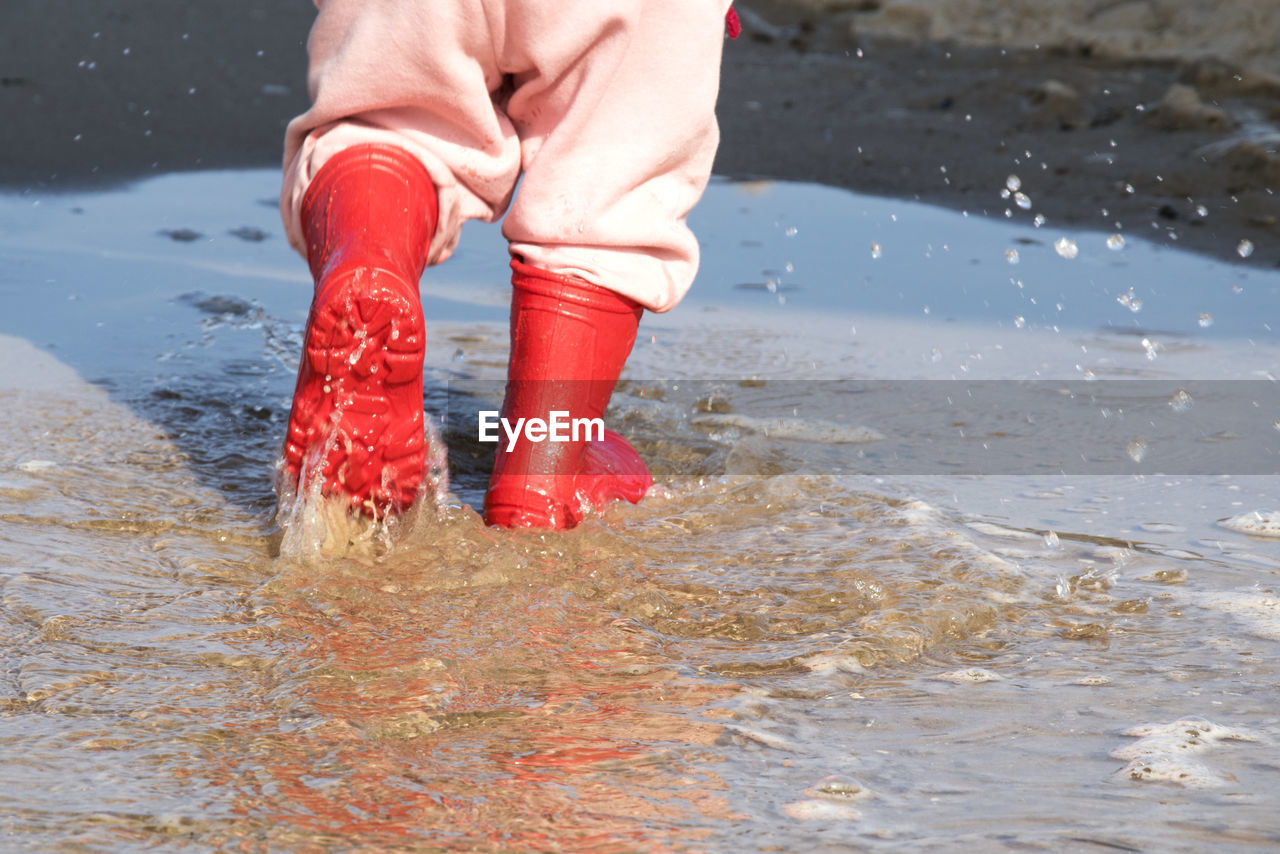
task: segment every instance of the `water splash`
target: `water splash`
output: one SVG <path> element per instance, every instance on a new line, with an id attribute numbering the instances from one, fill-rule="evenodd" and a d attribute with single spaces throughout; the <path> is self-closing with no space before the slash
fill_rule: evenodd
<path id="1" fill-rule="evenodd" d="M 1132 286 L 1127 292 L 1117 297 L 1116 301 L 1130 310 L 1131 312 L 1136 313 L 1142 309 L 1143 301 L 1137 297 Z"/>

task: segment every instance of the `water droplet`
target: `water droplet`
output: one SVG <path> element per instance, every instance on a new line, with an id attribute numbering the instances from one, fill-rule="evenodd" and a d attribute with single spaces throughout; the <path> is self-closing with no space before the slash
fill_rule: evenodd
<path id="1" fill-rule="evenodd" d="M 122 55 L 128 56 L 131 52 L 131 48 L 127 47 L 122 50 Z"/>
<path id="2" fill-rule="evenodd" d="M 191 95 L 195 94 L 197 90 L 195 87 L 192 87 L 188 89 L 187 94 Z"/>
<path id="3" fill-rule="evenodd" d="M 1040 228 L 1045 224 L 1047 220 L 1043 214 L 1037 214 L 1033 220 L 1033 224 L 1036 228 Z"/>
<path id="4" fill-rule="evenodd" d="M 1026 324 L 1025 317 L 1020 315 L 1014 317 L 1014 324 L 1016 328 L 1020 329 L 1025 328 Z"/>
<path id="5" fill-rule="evenodd" d="M 1184 412 L 1190 409 L 1193 403 L 1193 399 L 1189 392 L 1184 389 L 1180 389 L 1169 399 L 1169 406 L 1175 411 L 1180 412 Z"/>
<path id="6" fill-rule="evenodd" d="M 923 308 L 923 312 L 925 315 L 929 315 L 931 311 L 930 307 L 928 305 L 924 305 Z"/>
<path id="7" fill-rule="evenodd" d="M 1010 264 L 1019 264 L 1020 258 L 1018 251 L 1014 248 L 1006 249 L 1005 255 L 1006 261 Z"/>
<path id="8" fill-rule="evenodd" d="M 882 248 L 880 244 L 876 242 L 872 242 L 870 245 L 870 254 L 873 259 L 879 259 L 882 255 Z"/>
<path id="9" fill-rule="evenodd" d="M 1135 295 L 1135 290 L 1131 287 L 1127 292 L 1117 297 L 1117 302 L 1126 307 L 1132 312 L 1136 313 L 1142 309 L 1143 301 Z"/>
<path id="10" fill-rule="evenodd" d="M 1066 237 L 1061 237 L 1055 242 L 1054 247 L 1055 251 L 1062 257 L 1068 259 L 1074 259 L 1078 254 L 1078 246 L 1074 241 Z"/>
<path id="11" fill-rule="evenodd" d="M 1240 294 L 1244 292 L 1244 287 L 1238 284 L 1232 284 L 1232 290 L 1234 294 Z"/>
<path id="12" fill-rule="evenodd" d="M 1199 327 L 1207 328 L 1213 325 L 1214 319 L 1210 313 L 1200 313 L 1198 320 Z"/>
<path id="13" fill-rule="evenodd" d="M 1126 244 L 1125 238 L 1120 234 L 1116 233 L 1109 236 L 1106 240 L 1106 244 L 1109 250 L 1118 251 L 1124 248 Z"/>
<path id="14" fill-rule="evenodd" d="M 1157 342 L 1145 337 L 1140 341 L 1148 360 L 1155 360 L 1157 356 L 1157 352 L 1160 346 Z"/>
<path id="15" fill-rule="evenodd" d="M 1044 534 L 1043 538 L 1046 546 L 1050 548 L 1060 548 L 1060 539 L 1054 530 L 1049 530 Z"/>
<path id="16" fill-rule="evenodd" d="M 797 228 L 793 226 L 790 226 L 785 229 L 784 234 L 788 237 L 794 237 L 798 232 Z"/>
<path id="17" fill-rule="evenodd" d="M 794 264 L 791 262 L 787 262 L 784 266 L 785 272 L 789 273 L 794 272 Z"/>
<path id="18" fill-rule="evenodd" d="M 1131 195 L 1135 193 L 1135 189 L 1132 184 L 1126 183 L 1124 186 L 1124 193 Z"/>
<path id="19" fill-rule="evenodd" d="M 933 347 L 931 351 L 931 361 L 934 363 L 938 363 L 942 361 L 943 357 L 943 353 L 939 347 Z M 1280 429 L 1280 424 L 1278 424 L 1276 429 Z"/>
<path id="20" fill-rule="evenodd" d="M 1012 194 L 1010 190 L 1005 188 L 1000 191 L 1000 198 L 1004 199 L 1006 200 L 1010 198 Z"/>
<path id="21" fill-rule="evenodd" d="M 1028 210 L 1032 207 L 1032 203 L 1029 197 L 1025 193 L 1017 192 L 1014 196 L 1017 206 L 1024 210 Z"/>
<path id="22" fill-rule="evenodd" d="M 1018 192 L 1021 188 L 1021 182 L 1019 176 L 1012 174 L 1006 178 L 1006 187 L 1011 192 Z"/>
<path id="23" fill-rule="evenodd" d="M 1147 452 L 1148 444 L 1144 438 L 1138 437 L 1131 440 L 1126 447 L 1126 452 L 1131 459 L 1135 462 L 1141 462 Z"/>
<path id="24" fill-rule="evenodd" d="M 1239 242 L 1236 250 L 1241 258 L 1247 258 L 1254 252 L 1254 245 L 1249 239 L 1244 239 Z"/>
<path id="25" fill-rule="evenodd" d="M 1201 217 L 1207 217 L 1209 210 L 1205 205 L 1202 204 L 1197 206 L 1195 210 L 1197 215 Z"/>

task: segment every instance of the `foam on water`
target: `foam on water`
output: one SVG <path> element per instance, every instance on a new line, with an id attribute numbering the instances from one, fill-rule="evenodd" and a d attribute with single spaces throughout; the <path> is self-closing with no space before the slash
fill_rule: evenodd
<path id="1" fill-rule="evenodd" d="M 1220 525 L 1226 529 L 1253 536 L 1272 538 L 1280 538 L 1280 512 L 1269 510 L 1257 510 L 1242 514 L 1221 520 Z"/>
<path id="2" fill-rule="evenodd" d="M 1263 638 L 1280 641 L 1280 595 L 1276 592 L 1263 593 L 1255 590 L 1237 590 L 1233 591 L 1218 591 L 1196 595 L 1192 601 L 1198 606 L 1228 615 L 1242 622 L 1251 634 Z"/>
<path id="3" fill-rule="evenodd" d="M 1191 788 L 1216 788 L 1238 783 L 1234 776 L 1200 759 L 1192 758 L 1213 751 L 1218 743 L 1225 741 L 1258 742 L 1259 738 L 1250 732 L 1221 726 L 1202 719 L 1180 719 L 1168 724 L 1148 724 L 1132 727 L 1121 733 L 1139 740 L 1111 752 L 1113 758 L 1129 761 L 1116 775 L 1134 781 L 1169 783 Z"/>
<path id="4" fill-rule="evenodd" d="M 936 675 L 934 678 L 943 681 L 959 684 L 977 684 L 988 682 L 998 681 L 1002 679 L 997 673 L 981 668 L 969 668 Z"/>

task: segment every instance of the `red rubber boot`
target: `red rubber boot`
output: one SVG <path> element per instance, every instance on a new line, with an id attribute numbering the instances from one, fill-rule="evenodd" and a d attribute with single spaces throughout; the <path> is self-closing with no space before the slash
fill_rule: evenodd
<path id="1" fill-rule="evenodd" d="M 417 288 L 438 217 L 435 187 L 422 164 L 402 149 L 386 145 L 361 145 L 342 151 L 324 164 L 311 183 L 300 207 L 309 265 L 316 283 L 284 450 L 285 468 L 292 485 L 306 490 L 318 482 L 323 495 L 345 495 L 353 506 L 374 514 L 405 507 L 413 501 L 423 477 L 426 458 L 423 417 L 424 320 Z"/>
<path id="2" fill-rule="evenodd" d="M 602 429 L 603 415 L 634 340 L 643 309 L 633 301 L 570 276 L 556 275 L 513 259 L 513 295 L 511 311 L 511 353 L 502 416 L 513 429 L 520 419 L 542 419 L 549 427 L 541 442 L 522 429 L 510 452 L 506 428 L 499 430 L 499 447 L 485 502 L 485 523 L 505 527 L 571 528 L 581 522 L 585 506 L 601 509 L 612 500 L 640 501 L 652 484 L 652 478 L 634 448 L 618 434 Z M 574 430 L 572 423 L 579 419 L 601 419 L 598 426 Z"/>

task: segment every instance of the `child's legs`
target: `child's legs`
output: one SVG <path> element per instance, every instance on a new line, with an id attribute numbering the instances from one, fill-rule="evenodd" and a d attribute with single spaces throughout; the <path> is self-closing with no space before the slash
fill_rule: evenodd
<path id="1" fill-rule="evenodd" d="M 493 95 L 505 81 L 495 62 L 495 41 L 480 0 L 429 3 L 424 0 L 323 0 L 309 39 L 311 109 L 291 122 L 286 137 L 282 214 L 291 245 L 306 254 L 299 216 L 302 199 L 314 175 L 334 153 L 365 143 L 389 144 L 404 149 L 424 164 L 438 193 L 439 221 L 428 255 L 428 264 L 440 263 L 454 250 L 461 225 L 467 219 L 495 220 L 506 208 L 520 169 L 519 143 L 511 123 L 494 105 Z"/>
<path id="2" fill-rule="evenodd" d="M 404 148 L 425 164 L 439 193 L 439 223 L 427 261 L 434 265 L 450 255 L 466 218 L 495 219 L 504 211 L 523 166 L 521 192 L 503 227 L 515 253 L 537 267 L 577 276 L 625 295 L 658 312 L 671 308 L 687 292 L 697 267 L 699 249 L 684 219 L 705 188 L 719 136 L 714 114 L 727 0 L 456 0 L 452 3 L 417 0 L 323 0 L 309 43 L 312 108 L 292 122 L 287 130 L 282 212 L 291 244 L 304 251 L 298 216 L 301 199 L 313 175 L 334 152 L 363 143 L 387 143 Z M 515 86 L 509 101 L 501 96 L 509 82 Z"/>
<path id="3" fill-rule="evenodd" d="M 286 476 L 379 513 L 411 502 L 421 482 L 425 454 L 422 419 L 423 320 L 417 289 L 423 264 L 440 262 L 453 250 L 462 222 L 469 218 L 495 219 L 506 206 L 519 171 L 519 147 L 512 125 L 495 108 L 491 94 L 505 81 L 493 63 L 493 40 L 478 0 L 324 0 L 309 41 L 312 108 L 289 125 L 281 212 L 292 244 L 307 257 L 317 281 L 285 446 Z"/>
<path id="4" fill-rule="evenodd" d="M 516 70 L 506 112 L 519 136 L 525 177 L 503 228 L 514 253 L 535 267 L 579 277 L 623 295 L 654 311 L 672 308 L 690 287 L 698 265 L 698 245 L 684 220 L 705 189 L 719 137 L 714 113 L 728 0 L 523 0 L 506 3 L 505 38 L 499 57 L 499 64 Z"/>

